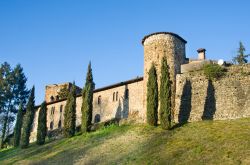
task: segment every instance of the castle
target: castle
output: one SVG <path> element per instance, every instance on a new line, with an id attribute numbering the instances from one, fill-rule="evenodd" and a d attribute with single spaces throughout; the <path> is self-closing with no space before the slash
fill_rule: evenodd
<path id="1" fill-rule="evenodd" d="M 173 118 L 175 122 L 179 122 L 196 121 L 210 119 L 219 120 L 246 117 L 250 116 L 250 65 L 238 66 L 230 66 L 226 75 L 222 79 L 210 82 L 203 74 L 200 70 L 204 63 L 210 63 L 214 62 L 206 59 L 205 49 L 198 49 L 198 59 L 193 60 L 186 57 L 185 46 L 187 42 L 183 38 L 176 34 L 168 32 L 159 32 L 145 36 L 142 41 L 144 49 L 144 73 L 143 77 L 138 77 L 134 79 L 122 82 L 94 90 L 93 103 L 93 115 L 92 123 L 104 122 L 114 118 L 132 120 L 139 122 L 146 122 L 146 104 L 148 72 L 153 62 L 156 66 L 158 78 L 158 85 L 160 82 L 161 59 L 166 55 L 168 61 L 170 76 L 172 83 L 172 106 Z M 54 130 L 63 127 L 63 114 L 66 103 L 65 99 L 60 100 L 57 93 L 66 85 L 68 89 L 73 84 L 66 83 L 64 84 L 56 84 L 46 86 L 45 102 L 47 102 L 47 124 L 48 130 Z M 80 92 L 81 88 L 77 87 L 78 94 L 76 100 L 76 112 L 77 116 L 76 123 L 77 127 L 81 122 L 81 108 L 82 100 Z M 38 105 L 36 112 L 30 139 L 31 142 L 36 140 L 36 135 L 39 107 Z"/>

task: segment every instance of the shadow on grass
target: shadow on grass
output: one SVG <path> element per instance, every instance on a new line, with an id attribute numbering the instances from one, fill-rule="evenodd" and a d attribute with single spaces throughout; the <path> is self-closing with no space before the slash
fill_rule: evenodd
<path id="1" fill-rule="evenodd" d="M 42 146 L 38 146 L 35 144 L 31 144 L 30 148 L 24 149 L 19 149 L 21 148 L 7 150 L 0 152 L 0 160 L 6 162 L 6 164 L 23 163 L 23 161 L 25 165 L 26 162 L 34 164 L 74 164 L 72 163 L 85 155 L 88 150 L 102 143 L 106 139 L 125 133 L 130 128 L 127 126 L 122 126 L 120 127 L 112 125 L 109 127 L 107 127 L 99 131 L 86 134 L 77 136 L 67 139 L 56 140 L 46 144 Z M 57 161 L 60 160 L 60 162 Z"/>
<path id="2" fill-rule="evenodd" d="M 173 128 L 172 126 L 170 130 L 174 130 L 178 128 L 183 127 L 183 126 L 188 124 L 188 122 L 184 122 L 182 123 L 178 123 L 173 126 Z"/>

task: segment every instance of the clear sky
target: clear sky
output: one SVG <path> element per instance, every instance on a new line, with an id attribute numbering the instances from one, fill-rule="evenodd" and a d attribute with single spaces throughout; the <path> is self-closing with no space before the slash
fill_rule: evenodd
<path id="1" fill-rule="evenodd" d="M 25 73 L 28 78 L 28 88 L 35 84 L 36 90 L 36 104 L 40 104 L 44 98 L 45 85 L 65 82 L 76 81 L 76 85 L 83 87 L 88 63 L 91 60 L 93 67 L 94 80 L 97 88 L 114 83 L 131 79 L 143 75 L 143 48 L 140 42 L 144 36 L 153 32 L 164 31 L 177 33 L 187 41 L 186 50 L 187 57 L 196 58 L 197 54 L 196 50 L 201 47 L 207 49 L 207 57 L 211 59 L 220 59 L 231 60 L 236 53 L 240 41 L 242 41 L 248 53 L 250 52 L 250 0 L 244 0 L 137 0 L 21 0 L 0 0 L 0 63 L 7 61 L 13 66 L 19 63 L 23 66 Z"/>

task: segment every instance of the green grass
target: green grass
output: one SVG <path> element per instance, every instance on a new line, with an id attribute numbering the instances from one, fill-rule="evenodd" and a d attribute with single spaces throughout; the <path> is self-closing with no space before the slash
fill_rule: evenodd
<path id="1" fill-rule="evenodd" d="M 152 127 L 144 125 L 125 125 L 120 127 L 113 125 L 95 132 L 83 135 L 79 135 L 69 139 L 63 139 L 50 142 L 43 146 L 38 146 L 33 144 L 27 149 L 9 149 L 0 151 L 0 164 L 76 164 L 172 164 L 235 164 L 250 164 L 250 118 L 227 121 L 209 121 L 190 123 L 174 129 L 170 131 L 165 131 L 158 127 Z"/>

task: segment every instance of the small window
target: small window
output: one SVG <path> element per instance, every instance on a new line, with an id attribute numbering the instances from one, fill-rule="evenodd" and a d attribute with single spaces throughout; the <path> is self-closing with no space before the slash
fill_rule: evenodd
<path id="1" fill-rule="evenodd" d="M 126 89 L 125 92 L 125 99 L 128 99 L 129 97 L 129 89 Z"/>
<path id="2" fill-rule="evenodd" d="M 118 101 L 118 92 L 116 92 L 116 101 Z"/>
<path id="3" fill-rule="evenodd" d="M 50 98 L 51 103 L 52 102 L 54 102 L 54 97 L 52 95 Z"/>
<path id="4" fill-rule="evenodd" d="M 53 128 L 53 122 L 54 121 L 50 122 L 50 130 L 54 129 Z"/>
<path id="5" fill-rule="evenodd" d="M 62 125 L 61 120 L 59 120 L 58 127 L 59 128 L 61 128 L 61 123 Z"/>
<path id="6" fill-rule="evenodd" d="M 100 122 L 100 114 L 96 114 L 94 120 L 95 124 L 96 123 Z"/>
<path id="7" fill-rule="evenodd" d="M 57 102 L 59 100 L 59 96 L 57 94 L 56 99 Z"/>
<path id="8" fill-rule="evenodd" d="M 115 101 L 115 91 L 113 94 L 113 101 Z"/>
<path id="9" fill-rule="evenodd" d="M 62 113 L 63 109 L 63 105 L 61 105 L 60 108 L 60 113 Z"/>
<path id="10" fill-rule="evenodd" d="M 102 104 L 101 103 L 101 96 L 98 96 L 98 105 Z"/>
<path id="11" fill-rule="evenodd" d="M 51 109 L 51 115 L 54 115 L 55 111 L 55 107 L 53 106 Z"/>

